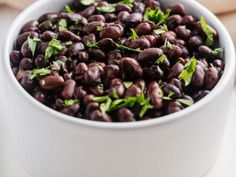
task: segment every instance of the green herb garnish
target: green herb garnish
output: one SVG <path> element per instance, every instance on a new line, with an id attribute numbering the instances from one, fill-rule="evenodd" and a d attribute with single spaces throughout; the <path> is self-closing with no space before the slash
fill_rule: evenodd
<path id="1" fill-rule="evenodd" d="M 71 106 L 75 104 L 79 104 L 81 102 L 77 99 L 66 99 L 66 101 L 65 99 L 63 104 L 66 108 L 67 107 Z"/>
<path id="2" fill-rule="evenodd" d="M 124 82 L 123 83 L 126 88 L 127 88 L 131 87 L 133 84 L 133 82 L 126 81 Z"/>
<path id="3" fill-rule="evenodd" d="M 58 40 L 54 38 L 55 39 L 52 39 L 49 43 L 47 48 L 45 52 L 45 60 L 47 60 L 53 56 L 54 55 L 58 54 L 58 52 L 64 49 L 64 46 L 60 43 L 62 42 Z"/>
<path id="4" fill-rule="evenodd" d="M 185 86 L 188 86 L 191 82 L 193 74 L 195 71 L 197 63 L 197 61 L 195 57 L 192 57 L 190 61 L 185 65 L 185 69 L 181 72 L 178 78 L 184 80 L 185 84 Z"/>
<path id="5" fill-rule="evenodd" d="M 220 56 L 224 51 L 224 49 L 222 48 L 217 48 L 213 50 L 212 53 L 214 56 Z"/>
<path id="6" fill-rule="evenodd" d="M 32 70 L 30 75 L 29 78 L 31 80 L 35 79 L 36 78 L 42 78 L 40 77 L 45 76 L 51 74 L 51 70 L 47 68 L 42 68 L 38 69 L 34 69 Z"/>
<path id="7" fill-rule="evenodd" d="M 84 6 L 88 6 L 94 3 L 95 2 L 97 1 L 95 0 L 80 0 L 80 3 L 84 5 Z"/>
<path id="8" fill-rule="evenodd" d="M 207 39 L 205 43 L 207 46 L 212 46 L 214 43 L 214 36 L 212 28 L 207 24 L 204 17 L 202 15 L 200 18 L 200 23 L 203 30 L 207 37 Z"/>
<path id="9" fill-rule="evenodd" d="M 166 32 L 166 30 L 164 29 L 160 29 L 162 28 L 154 30 L 153 31 L 154 33 L 158 35 L 160 35 Z"/>
<path id="10" fill-rule="evenodd" d="M 58 24 L 59 26 L 59 31 L 63 31 L 67 30 L 67 23 L 66 19 L 61 19 Z"/>
<path id="11" fill-rule="evenodd" d="M 173 91 L 169 91 L 168 95 L 162 98 L 165 100 L 172 100 L 172 98 L 171 98 L 175 93 Z"/>
<path id="12" fill-rule="evenodd" d="M 190 106 L 194 104 L 194 101 L 190 99 L 177 99 L 176 101 L 180 103 L 181 104 L 188 106 Z"/>
<path id="13" fill-rule="evenodd" d="M 65 8 L 65 12 L 68 13 L 74 13 L 71 8 L 70 6 L 66 5 Z"/>
<path id="14" fill-rule="evenodd" d="M 136 52 L 140 52 L 143 51 L 139 48 L 135 49 L 128 47 L 124 45 L 119 44 L 115 42 L 113 42 L 116 46 L 117 48 L 131 51 Z"/>
<path id="15" fill-rule="evenodd" d="M 104 13 L 111 13 L 115 11 L 115 7 L 113 5 L 109 4 L 110 5 L 106 6 L 97 7 L 97 10 Z"/>
<path id="16" fill-rule="evenodd" d="M 146 8 L 145 12 L 144 17 L 145 20 L 149 20 L 152 21 L 158 25 L 160 25 L 165 24 L 170 14 L 171 10 L 169 9 L 167 9 L 165 13 L 161 11 L 161 10 L 159 7 L 154 10 L 149 8 Z"/>
<path id="17" fill-rule="evenodd" d="M 87 42 L 86 45 L 88 48 L 99 48 L 98 43 L 94 42 L 96 43 L 92 42 Z"/>
<path id="18" fill-rule="evenodd" d="M 164 62 L 166 58 L 166 57 L 163 53 L 155 62 L 155 64 L 159 64 Z"/>
<path id="19" fill-rule="evenodd" d="M 167 40 L 169 39 L 166 39 L 164 44 L 164 48 L 165 47 L 169 49 L 172 49 L 173 48 L 172 44 Z"/>
<path id="20" fill-rule="evenodd" d="M 131 39 L 138 39 L 139 37 L 136 32 L 132 27 L 131 30 L 130 28 L 132 35 L 128 38 Z"/>
<path id="21" fill-rule="evenodd" d="M 98 26 L 97 25 L 96 30 L 99 31 L 103 30 L 103 27 L 102 26 Z"/>
<path id="22" fill-rule="evenodd" d="M 145 99 L 143 103 L 141 104 L 142 106 L 141 110 L 139 114 L 139 117 L 143 117 L 145 114 L 149 109 L 153 109 L 154 108 L 153 105 L 150 104 L 150 97 L 146 98 L 148 99 Z"/>
<path id="23" fill-rule="evenodd" d="M 36 37 L 31 38 L 29 35 L 27 39 L 28 45 L 31 51 L 33 56 L 35 55 L 35 53 L 38 42 L 40 42 L 40 39 Z"/>
<path id="24" fill-rule="evenodd" d="M 123 0 L 119 1 L 120 4 L 124 4 L 130 6 L 132 9 L 134 1 L 135 0 Z"/>
<path id="25" fill-rule="evenodd" d="M 59 70 L 61 69 L 61 66 L 62 64 L 60 60 L 56 60 L 58 61 L 53 61 L 53 65 Z"/>

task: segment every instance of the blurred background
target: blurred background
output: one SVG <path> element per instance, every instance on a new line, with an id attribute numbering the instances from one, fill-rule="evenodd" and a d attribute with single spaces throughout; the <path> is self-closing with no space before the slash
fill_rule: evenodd
<path id="1" fill-rule="evenodd" d="M 228 123 L 226 135 L 225 135 L 223 147 L 218 160 L 215 165 L 211 171 L 206 177 L 236 177 L 236 171 L 235 167 L 236 161 L 236 140 L 235 136 L 236 131 L 234 125 L 236 125 L 235 114 L 234 108 L 236 104 L 236 92 L 235 90 L 232 106 L 232 110 L 230 118 Z M 0 177 L 31 177 L 21 166 L 17 159 L 16 155 L 14 151 L 14 147 L 11 141 L 10 135 L 6 122 L 3 117 L 0 117 Z M 217 15 L 224 24 L 230 33 L 234 41 L 235 46 L 236 44 L 236 24 L 235 26 L 236 18 L 236 0 L 199 0 L 200 4 L 201 3 Z M 4 46 L 3 40 L 6 33 L 11 23 L 18 14 L 26 7 L 35 0 L 0 0 L 0 49 L 1 47 L 1 42 Z"/>

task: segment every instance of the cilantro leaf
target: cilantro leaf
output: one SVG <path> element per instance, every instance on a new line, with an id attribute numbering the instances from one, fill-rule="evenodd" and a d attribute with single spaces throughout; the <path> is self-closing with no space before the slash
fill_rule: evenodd
<path id="1" fill-rule="evenodd" d="M 169 49 L 172 49 L 173 48 L 172 44 L 167 40 L 169 39 L 166 39 L 164 44 L 164 48 L 165 47 Z"/>
<path id="2" fill-rule="evenodd" d="M 66 101 L 65 99 L 63 104 L 66 108 L 67 107 L 71 106 L 75 104 L 79 104 L 81 102 L 77 99 L 66 99 Z"/>
<path id="3" fill-rule="evenodd" d="M 59 70 L 61 69 L 61 66 L 62 64 L 60 60 L 56 60 L 58 61 L 53 61 L 53 65 Z"/>
<path id="4" fill-rule="evenodd" d="M 134 1 L 135 0 L 123 0 L 119 1 L 120 4 L 124 4 L 130 6 L 132 9 Z"/>
<path id="5" fill-rule="evenodd" d="M 207 37 L 207 39 L 205 43 L 207 46 L 212 46 L 214 43 L 214 36 L 212 28 L 207 24 L 204 17 L 202 15 L 200 18 L 200 23 L 203 30 Z"/>
<path id="6" fill-rule="evenodd" d="M 99 31 L 103 30 L 103 27 L 102 26 L 98 26 L 97 25 L 96 30 Z"/>
<path id="7" fill-rule="evenodd" d="M 133 28 L 129 29 L 131 30 L 132 34 L 129 38 L 130 39 L 138 39 L 139 37 L 136 32 Z"/>
<path id="8" fill-rule="evenodd" d="M 88 42 L 86 44 L 87 47 L 92 48 L 99 48 L 98 43 Z"/>
<path id="9" fill-rule="evenodd" d="M 74 13 L 71 8 L 70 6 L 66 5 L 65 8 L 65 12 L 68 13 Z"/>
<path id="10" fill-rule="evenodd" d="M 149 97 L 146 99 L 145 100 L 142 104 L 142 106 L 141 110 L 139 114 L 139 117 L 143 117 L 148 110 L 149 109 L 153 109 L 154 108 L 153 105 L 150 104 L 150 97 Z"/>
<path id="11" fill-rule="evenodd" d="M 215 48 L 212 52 L 213 55 L 216 56 L 220 56 L 224 51 L 224 49 L 222 48 Z"/>
<path id="12" fill-rule="evenodd" d="M 113 42 L 116 46 L 117 48 L 131 51 L 136 52 L 141 52 L 142 50 L 140 48 L 134 49 L 124 45 L 119 44 L 115 42 Z"/>
<path id="13" fill-rule="evenodd" d="M 145 11 L 144 18 L 145 20 L 149 20 L 152 21 L 158 25 L 160 25 L 165 24 L 170 14 L 171 10 L 169 9 L 167 9 L 165 13 L 161 11 L 161 10 L 158 6 L 155 10 L 148 8 L 147 7 Z"/>
<path id="14" fill-rule="evenodd" d="M 162 28 L 154 30 L 153 31 L 154 33 L 158 35 L 160 35 L 166 32 L 166 30 L 164 29 L 160 29 Z"/>
<path id="15" fill-rule="evenodd" d="M 85 6 L 88 6 L 94 3 L 95 2 L 97 1 L 95 0 L 82 0 L 79 2 Z"/>
<path id="16" fill-rule="evenodd" d="M 133 84 L 133 82 L 130 82 L 127 81 L 123 82 L 123 83 L 126 88 L 127 88 L 131 87 Z"/>
<path id="17" fill-rule="evenodd" d="M 36 48 L 38 43 L 40 40 L 39 38 L 35 37 L 31 38 L 30 35 L 29 35 L 27 39 L 28 45 L 31 51 L 33 56 L 35 55 Z"/>
<path id="18" fill-rule="evenodd" d="M 54 38 L 55 39 L 52 39 L 49 43 L 47 48 L 45 52 L 45 60 L 47 60 L 53 56 L 54 55 L 58 54 L 58 52 L 64 49 L 64 46 L 60 43 L 62 42 L 58 40 Z"/>
<path id="19" fill-rule="evenodd" d="M 190 99 L 177 99 L 176 101 L 184 105 L 189 106 L 193 105 L 194 103 L 194 101 Z"/>
<path id="20" fill-rule="evenodd" d="M 101 12 L 107 13 L 111 13 L 115 11 L 115 7 L 113 5 L 109 4 L 110 5 L 106 6 L 97 7 L 97 10 Z"/>
<path id="21" fill-rule="evenodd" d="M 101 112 L 104 114 L 109 111 L 110 107 L 110 106 L 112 102 L 111 98 L 107 97 L 106 101 L 103 103 L 101 103 L 100 108 Z"/>
<path id="22" fill-rule="evenodd" d="M 66 19 L 61 19 L 58 24 L 59 26 L 59 30 L 62 31 L 67 29 L 67 23 Z"/>
<path id="23" fill-rule="evenodd" d="M 166 58 L 166 57 L 163 53 L 155 62 L 155 64 L 159 64 L 164 62 Z"/>
<path id="24" fill-rule="evenodd" d="M 32 70 L 30 75 L 29 78 L 31 80 L 36 79 L 34 78 L 39 78 L 43 76 L 51 74 L 51 70 L 47 68 L 41 68 L 39 69 L 34 69 Z"/>
<path id="25" fill-rule="evenodd" d="M 178 78 L 184 80 L 185 84 L 185 86 L 188 86 L 191 82 L 194 71 L 195 72 L 197 61 L 195 57 L 192 57 L 190 61 L 185 65 L 185 69 L 181 72 Z"/>

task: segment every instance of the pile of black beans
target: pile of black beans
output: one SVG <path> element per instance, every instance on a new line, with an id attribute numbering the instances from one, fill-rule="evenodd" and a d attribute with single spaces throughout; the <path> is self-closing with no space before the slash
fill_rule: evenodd
<path id="1" fill-rule="evenodd" d="M 35 99 L 53 109 L 65 114 L 79 118 L 90 120 L 108 122 L 128 122 L 146 120 L 156 118 L 179 111 L 195 103 L 207 95 L 217 84 L 224 70 L 224 51 L 219 46 L 218 33 L 207 24 L 203 16 L 199 18 L 186 14 L 183 4 L 173 4 L 166 9 L 156 0 L 123 0 L 119 1 L 113 0 L 104 1 L 92 0 L 75 0 L 70 4 L 66 5 L 62 11 L 44 14 L 39 19 L 30 21 L 23 26 L 10 55 L 12 70 L 16 78 L 25 90 L 31 94 Z"/>

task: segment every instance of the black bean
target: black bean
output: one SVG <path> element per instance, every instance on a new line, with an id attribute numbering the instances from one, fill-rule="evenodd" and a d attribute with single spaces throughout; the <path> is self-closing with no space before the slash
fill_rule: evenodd
<path id="1" fill-rule="evenodd" d="M 27 89 L 25 90 L 30 91 L 34 89 L 35 85 L 34 86 L 34 81 L 30 79 L 31 71 L 27 70 L 29 71 L 26 71 L 22 73 L 22 77 L 21 82 L 20 82 L 24 89 Z"/>
<path id="2" fill-rule="evenodd" d="M 71 99 L 73 97 L 75 90 L 76 82 L 74 80 L 70 79 L 66 81 L 64 85 L 64 87 L 61 92 L 61 97 L 65 99 Z"/>
<path id="3" fill-rule="evenodd" d="M 42 89 L 47 90 L 52 90 L 56 88 L 60 87 L 64 85 L 64 79 L 60 76 L 47 76 L 45 77 L 41 79 L 40 78 L 39 84 Z"/>
<path id="4" fill-rule="evenodd" d="M 64 30 L 59 32 L 61 38 L 67 41 L 71 41 L 69 40 L 76 42 L 82 41 L 81 40 L 80 36 L 77 35 L 70 31 Z"/>
<path id="5" fill-rule="evenodd" d="M 203 39 L 199 36 L 192 36 L 189 40 L 188 42 L 191 46 L 196 47 L 198 47 L 202 45 L 203 43 Z"/>
<path id="6" fill-rule="evenodd" d="M 169 17 L 167 21 L 167 24 L 170 29 L 173 29 L 182 23 L 182 17 L 179 15 L 173 15 Z"/>
<path id="7" fill-rule="evenodd" d="M 87 91 L 85 90 L 83 86 L 79 86 L 75 89 L 75 93 L 76 97 L 78 97 L 80 99 L 84 98 L 87 94 Z"/>
<path id="8" fill-rule="evenodd" d="M 137 79 L 143 76 L 143 72 L 142 68 L 136 60 L 132 58 L 126 57 L 127 58 L 122 58 L 120 63 L 121 69 L 121 70 L 123 73 L 125 78 L 128 78 L 132 80 L 133 79 Z"/>
<path id="9" fill-rule="evenodd" d="M 148 88 L 148 95 L 150 96 L 151 102 L 154 107 L 154 108 L 158 109 L 162 108 L 163 104 L 163 92 L 161 88 L 160 88 L 158 83 L 154 82 L 150 82 L 152 83 L 149 83 Z"/>
<path id="10" fill-rule="evenodd" d="M 39 25 L 38 21 L 34 20 L 32 20 L 28 22 L 22 27 L 22 33 L 27 32 L 33 31 L 37 31 L 38 29 L 38 25 Z"/>
<path id="11" fill-rule="evenodd" d="M 218 70 L 214 67 L 210 67 L 206 73 L 206 87 L 207 89 L 211 89 L 218 83 L 219 79 L 220 79 Z"/>
<path id="12" fill-rule="evenodd" d="M 84 50 L 84 44 L 80 42 L 78 42 L 73 44 L 69 47 L 68 51 L 70 55 L 70 56 L 74 56 L 78 55 L 80 51 Z"/>
<path id="13" fill-rule="evenodd" d="M 144 35 L 148 34 L 153 30 L 154 26 L 154 24 L 147 22 L 143 22 L 141 23 L 140 23 L 136 26 L 135 31 L 136 31 L 138 35 Z"/>
<path id="14" fill-rule="evenodd" d="M 21 68 L 19 69 L 27 70 L 31 70 L 33 67 L 33 61 L 29 58 L 23 58 L 20 62 L 19 67 Z"/>
<path id="15" fill-rule="evenodd" d="M 137 24 L 141 22 L 143 18 L 143 17 L 141 13 L 134 13 L 130 14 L 125 20 L 125 23 L 128 25 L 132 26 Z"/>
<path id="16" fill-rule="evenodd" d="M 171 101 L 168 105 L 167 112 L 169 114 L 181 111 L 183 108 L 183 107 L 180 103 L 175 101 Z"/>
<path id="17" fill-rule="evenodd" d="M 124 32 L 124 30 L 122 26 L 120 25 L 109 25 L 109 26 L 104 28 L 100 31 L 99 35 L 101 39 L 106 38 L 110 38 L 114 40 L 116 40 L 122 36 Z"/>
<path id="18" fill-rule="evenodd" d="M 178 14 L 182 16 L 185 15 L 185 8 L 183 4 L 181 4 L 177 3 L 179 4 L 174 4 L 169 7 L 170 11 L 171 9 L 171 14 Z"/>
<path id="19" fill-rule="evenodd" d="M 158 80 L 162 78 L 163 78 L 164 74 L 164 73 L 160 67 L 161 66 L 155 65 L 154 65 L 144 68 L 144 76 L 150 81 Z"/>
<path id="20" fill-rule="evenodd" d="M 39 102 L 44 103 L 46 99 L 46 97 L 44 93 L 40 91 L 36 91 L 34 94 L 34 98 L 39 101 Z"/>
<path id="21" fill-rule="evenodd" d="M 108 65 L 105 67 L 106 77 L 106 78 L 113 79 L 114 78 L 118 78 L 120 75 L 120 69 L 118 65 L 110 64 L 112 65 Z"/>
<path id="22" fill-rule="evenodd" d="M 99 68 L 99 66 L 95 65 L 96 66 L 89 67 L 87 71 L 86 71 L 84 75 L 85 83 L 89 85 L 94 85 L 92 84 L 100 83 L 101 81 L 101 72 Z"/>
<path id="23" fill-rule="evenodd" d="M 161 49 L 157 48 L 150 48 L 143 50 L 138 56 L 138 61 L 143 64 L 151 64 L 157 60 L 162 54 L 163 56 L 163 51 Z"/>
<path id="24" fill-rule="evenodd" d="M 10 59 L 13 64 L 18 65 L 20 63 L 21 59 L 21 55 L 19 51 L 13 50 L 15 51 L 12 51 L 10 55 Z"/>
<path id="25" fill-rule="evenodd" d="M 93 15 L 88 18 L 88 22 L 99 21 L 105 22 L 105 17 L 102 15 Z"/>
<path id="26" fill-rule="evenodd" d="M 210 91 L 208 90 L 201 90 L 197 92 L 193 95 L 193 99 L 196 101 L 198 101 L 210 93 Z"/>
<path id="27" fill-rule="evenodd" d="M 63 108 L 61 111 L 63 113 L 71 116 L 75 116 L 78 112 L 80 108 L 80 105 L 79 104 L 76 104 L 72 105 L 68 107 Z"/>
<path id="28" fill-rule="evenodd" d="M 117 113 L 117 118 L 118 122 L 131 122 L 135 121 L 134 115 L 129 109 L 125 108 L 120 108 Z"/>
<path id="29" fill-rule="evenodd" d="M 127 89 L 125 93 L 125 97 L 137 96 L 138 95 L 142 93 L 142 89 L 136 85 L 133 85 Z"/>
<path id="30" fill-rule="evenodd" d="M 118 13 L 117 18 L 119 20 L 122 22 L 126 20 L 125 19 L 130 15 L 130 13 L 126 11 L 122 11 Z"/>
<path id="31" fill-rule="evenodd" d="M 57 19 L 58 18 L 58 14 L 53 12 L 51 13 L 47 13 L 43 15 L 38 19 L 39 23 L 41 23 L 48 20 Z"/>
<path id="32" fill-rule="evenodd" d="M 205 80 L 205 72 L 203 68 L 202 69 L 201 65 L 197 65 L 194 73 L 192 77 L 192 82 L 194 86 L 199 87 L 203 87 Z"/>
<path id="33" fill-rule="evenodd" d="M 146 49 L 151 47 L 151 45 L 149 41 L 150 40 L 148 40 L 144 37 L 140 37 L 142 38 L 135 39 L 127 42 L 126 45 L 131 48 L 135 49 L 139 48 L 140 49 Z"/>
<path id="34" fill-rule="evenodd" d="M 92 15 L 95 11 L 96 10 L 94 6 L 90 6 L 88 7 L 83 10 L 79 12 L 79 14 L 86 18 Z"/>
<path id="35" fill-rule="evenodd" d="M 41 38 L 42 40 L 47 42 L 52 40 L 52 39 L 57 37 L 57 34 L 51 31 L 46 31 L 42 34 Z"/>
<path id="36" fill-rule="evenodd" d="M 132 10 L 130 6 L 123 4 L 116 4 L 115 7 L 115 11 L 118 12 L 124 11 L 131 12 L 132 12 Z"/>
<path id="37" fill-rule="evenodd" d="M 112 122 L 112 120 L 110 116 L 106 114 L 104 114 L 100 111 L 98 110 L 93 111 L 90 115 L 90 119 L 95 121 L 108 122 Z"/>

